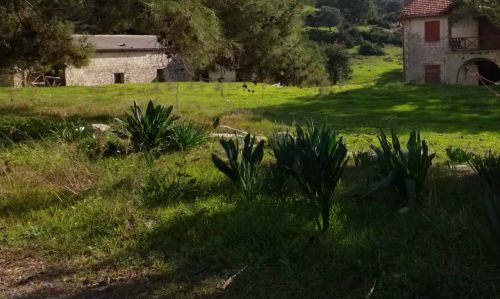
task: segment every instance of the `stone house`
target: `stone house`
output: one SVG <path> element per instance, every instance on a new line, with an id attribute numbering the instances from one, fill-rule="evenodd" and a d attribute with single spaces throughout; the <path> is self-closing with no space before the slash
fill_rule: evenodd
<path id="1" fill-rule="evenodd" d="M 92 35 L 88 36 L 78 35 L 73 36 L 76 43 L 86 43 L 90 44 L 94 47 L 95 52 L 89 60 L 88 65 L 79 68 L 72 66 L 67 66 L 65 70 L 65 81 L 67 86 L 91 86 L 111 84 L 134 83 L 146 83 L 160 81 L 174 80 L 181 81 L 182 77 L 178 78 L 179 74 L 184 75 L 181 69 L 174 69 L 171 79 L 167 68 L 171 61 L 164 52 L 155 35 Z"/>
<path id="2" fill-rule="evenodd" d="M 450 0 L 412 0 L 406 4 L 401 17 L 403 28 L 404 76 L 406 82 L 433 84 L 458 84 L 463 85 L 494 84 L 500 81 L 500 30 L 486 18 L 477 16 L 466 8 Z"/>

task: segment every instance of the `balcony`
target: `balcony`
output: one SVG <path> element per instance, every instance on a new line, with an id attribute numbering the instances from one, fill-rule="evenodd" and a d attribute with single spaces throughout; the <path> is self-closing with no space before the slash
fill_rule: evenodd
<path id="1" fill-rule="evenodd" d="M 466 37 L 454 37 L 450 39 L 450 46 L 452 51 L 467 51 L 490 50 L 500 50 L 500 35 L 496 36 Z"/>

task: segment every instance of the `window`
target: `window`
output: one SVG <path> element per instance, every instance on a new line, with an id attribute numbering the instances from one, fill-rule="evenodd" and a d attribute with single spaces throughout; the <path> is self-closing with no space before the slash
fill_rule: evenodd
<path id="1" fill-rule="evenodd" d="M 441 82 L 441 66 L 439 65 L 425 65 L 425 83 L 428 84 L 440 84 Z"/>
<path id="2" fill-rule="evenodd" d="M 440 21 L 427 21 L 429 22 L 425 22 L 425 42 L 439 42 L 440 40 Z"/>
<path id="3" fill-rule="evenodd" d="M 124 73 L 115 73 L 114 76 L 114 80 L 115 84 L 124 84 L 125 82 L 125 80 Z"/>

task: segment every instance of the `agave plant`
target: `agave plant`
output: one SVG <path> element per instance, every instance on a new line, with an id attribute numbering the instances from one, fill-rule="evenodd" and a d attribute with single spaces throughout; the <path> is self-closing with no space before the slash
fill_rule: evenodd
<path id="1" fill-rule="evenodd" d="M 372 146 L 372 148 L 376 154 L 379 167 L 379 175 L 381 180 L 371 187 L 371 188 L 363 197 L 369 196 L 383 187 L 393 186 L 405 197 L 410 206 L 415 205 L 417 199 L 421 197 L 429 170 L 435 157 L 435 154 L 429 154 L 429 149 L 427 143 L 421 137 L 419 130 L 412 130 L 407 146 L 407 152 L 403 152 L 399 139 L 394 130 L 391 130 L 392 143 L 389 140 L 382 130 L 379 136 L 380 148 Z"/>
<path id="2" fill-rule="evenodd" d="M 294 167 L 296 162 L 297 152 L 295 141 L 294 137 L 287 133 L 283 135 L 277 135 L 274 137 L 273 154 L 275 158 L 275 162 L 271 164 L 271 172 L 273 176 L 274 181 L 279 191 L 284 191 L 285 181 L 290 175 L 291 171 Z"/>
<path id="3" fill-rule="evenodd" d="M 472 158 L 469 162 L 470 165 L 479 176 L 480 177 L 483 190 L 483 194 L 481 196 L 481 203 L 483 210 L 484 219 L 497 241 L 500 243 L 500 155 L 494 154 L 490 151 L 484 157 L 476 156 Z"/>
<path id="4" fill-rule="evenodd" d="M 353 161 L 354 159 L 354 167 L 357 168 L 362 168 L 370 166 L 372 163 L 372 154 L 369 152 L 361 151 L 357 151 L 359 152 L 354 152 L 352 155 Z"/>
<path id="5" fill-rule="evenodd" d="M 263 177 L 260 167 L 264 154 L 264 141 L 262 140 L 256 146 L 256 137 L 249 134 L 244 138 L 244 144 L 240 153 L 239 141 L 221 139 L 220 143 L 226 153 L 227 161 L 223 160 L 216 155 L 212 153 L 212 160 L 215 166 L 231 180 L 240 186 L 246 198 L 250 200 L 255 198 L 262 187 Z"/>
<path id="6" fill-rule="evenodd" d="M 468 152 L 463 149 L 462 148 L 450 146 L 446 148 L 446 152 L 449 162 L 450 166 L 451 165 L 461 164 L 468 163 L 474 155 L 470 152 Z"/>
<path id="7" fill-rule="evenodd" d="M 135 150 L 140 151 L 146 151 L 166 149 L 173 141 L 173 124 L 179 118 L 172 115 L 173 106 L 166 107 L 161 105 L 155 106 L 152 101 L 149 101 L 144 115 L 135 101 L 131 107 L 132 114 L 127 116 L 124 120 L 117 120 L 124 125 L 126 130 L 130 135 L 132 144 Z"/>
<path id="8" fill-rule="evenodd" d="M 321 231 L 325 232 L 329 229 L 330 223 L 330 212 L 333 202 L 333 197 L 334 193 L 348 162 L 347 151 L 343 138 L 337 138 L 335 131 L 325 127 L 316 127 L 313 122 L 309 122 L 306 130 L 304 130 L 298 125 L 296 128 L 296 137 L 295 141 L 296 155 L 296 163 L 290 171 L 305 193 L 314 211 L 316 224 Z M 289 163 L 287 167 L 290 167 L 291 163 Z"/>
<path id="9" fill-rule="evenodd" d="M 173 139 L 176 145 L 179 149 L 183 150 L 200 145 L 208 141 L 210 137 L 207 129 L 203 126 L 191 121 L 183 122 L 173 127 Z"/>

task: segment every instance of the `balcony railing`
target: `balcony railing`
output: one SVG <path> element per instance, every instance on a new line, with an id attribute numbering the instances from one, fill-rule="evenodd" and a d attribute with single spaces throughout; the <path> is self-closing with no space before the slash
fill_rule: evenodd
<path id="1" fill-rule="evenodd" d="M 500 49 L 500 36 L 489 36 L 485 37 L 455 37 L 450 39 L 450 44 L 452 51 L 463 51 L 486 50 L 496 50 Z"/>

